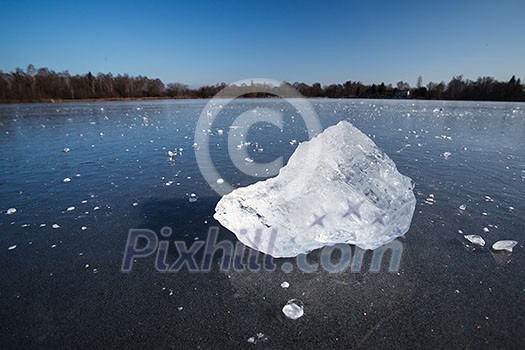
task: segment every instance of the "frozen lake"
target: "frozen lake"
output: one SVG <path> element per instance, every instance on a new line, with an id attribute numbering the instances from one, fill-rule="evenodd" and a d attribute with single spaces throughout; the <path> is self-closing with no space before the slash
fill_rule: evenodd
<path id="1" fill-rule="evenodd" d="M 54 348 L 72 343 L 81 348 L 116 347 L 236 348 L 252 346 L 247 340 L 253 336 L 260 348 L 309 348 L 330 347 L 517 348 L 525 342 L 525 214 L 525 104 L 394 100 L 310 100 L 324 129 L 346 119 L 370 137 L 396 163 L 399 171 L 414 180 L 417 203 L 411 229 L 400 242 L 404 248 L 399 272 L 332 272 L 284 272 L 279 268 L 273 272 L 228 271 L 161 273 L 154 268 L 154 257 L 138 260 L 128 275 L 120 271 L 128 230 L 142 227 L 157 232 L 164 226 L 172 227 L 174 239 L 192 242 L 205 239 L 209 227 L 218 225 L 212 216 L 219 198 L 200 173 L 193 148 L 196 123 L 208 100 L 199 100 L 0 105 L 0 273 L 1 341 L 7 348 L 24 347 Z M 196 130 L 209 134 L 211 161 L 223 179 L 237 188 L 262 179 L 237 171 L 228 154 L 228 138 L 234 118 L 253 108 L 279 110 L 283 116 L 283 130 L 264 122 L 256 124 L 246 136 L 250 144 L 242 147 L 254 162 L 269 162 L 283 155 L 285 163 L 299 143 L 309 137 L 304 122 L 290 104 L 274 99 L 246 99 L 227 104 L 210 130 Z M 287 320 L 280 310 L 293 297 L 304 301 L 304 316 L 295 321 Z M 502 238 L 519 241 L 512 254 L 494 254 L 489 247 Z M 481 235 L 488 244 L 484 249 L 473 249 L 459 232 Z M 235 242 L 235 236 L 222 227 L 218 237 Z M 311 262 L 319 258 L 318 250 L 308 255 Z M 193 192 L 199 198 L 193 203 L 189 199 Z M 283 281 L 289 282 L 290 288 L 280 288 Z M 12 207 L 17 213 L 5 214 Z"/>

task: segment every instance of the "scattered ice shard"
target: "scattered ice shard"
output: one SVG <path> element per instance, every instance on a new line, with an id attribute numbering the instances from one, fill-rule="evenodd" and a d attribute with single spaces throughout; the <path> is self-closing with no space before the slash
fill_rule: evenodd
<path id="1" fill-rule="evenodd" d="M 365 135 L 348 122 L 343 121 L 334 126 L 330 127 L 310 141 L 301 143 L 277 176 L 231 192 L 218 202 L 214 218 L 235 234 L 243 244 L 274 257 L 293 257 L 324 246 L 340 243 L 354 244 L 363 249 L 375 249 L 408 232 L 416 203 L 412 181 L 398 172 L 394 162 Z"/>
<path id="2" fill-rule="evenodd" d="M 17 211 L 17 209 L 15 208 L 9 208 L 6 212 L 7 215 L 12 215 L 16 213 Z"/>
<path id="3" fill-rule="evenodd" d="M 464 235 L 464 238 L 468 240 L 470 242 L 474 244 L 482 247 L 485 246 L 485 242 L 483 238 L 481 236 L 477 235 Z"/>
<path id="4" fill-rule="evenodd" d="M 514 246 L 516 246 L 518 242 L 513 240 L 501 240 L 496 242 L 495 242 L 492 247 L 492 249 L 497 250 L 505 250 L 512 253 Z"/>
<path id="5" fill-rule="evenodd" d="M 287 304 L 283 307 L 282 312 L 289 318 L 295 320 L 303 316 L 304 314 L 304 305 L 300 300 L 296 299 L 292 299 L 287 302 Z"/>

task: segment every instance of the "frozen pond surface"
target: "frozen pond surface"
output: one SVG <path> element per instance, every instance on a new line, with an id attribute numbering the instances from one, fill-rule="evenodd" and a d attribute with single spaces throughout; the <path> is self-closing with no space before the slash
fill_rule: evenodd
<path id="1" fill-rule="evenodd" d="M 155 269 L 155 258 L 138 259 L 129 275 L 119 272 L 129 228 L 146 228 L 159 232 L 164 225 L 173 228 L 172 240 L 205 240 L 209 226 L 218 225 L 212 216 L 219 197 L 204 180 L 197 166 L 193 147 L 196 122 L 207 100 L 0 105 L 0 274 L 1 338 L 5 348 L 25 347 L 54 348 L 72 344 L 81 348 L 125 347 L 130 348 L 233 348 L 257 346 L 263 348 L 383 348 L 387 347 L 460 348 L 519 348 L 525 341 L 525 104 L 423 101 L 342 100 L 311 99 L 324 129 L 344 119 L 351 121 L 393 159 L 401 173 L 414 179 L 417 204 L 411 228 L 400 243 L 404 249 L 398 273 L 388 272 L 386 262 L 380 272 L 369 272 L 367 265 L 360 271 L 306 273 L 293 268 L 294 259 L 279 260 L 276 272 L 228 271 L 161 273 Z M 300 142 L 308 138 L 304 123 L 290 105 L 273 99 L 246 100 L 227 105 L 210 131 L 211 157 L 223 181 L 242 187 L 259 180 L 238 171 L 229 159 L 227 143 L 232 121 L 244 111 L 257 107 L 281 110 L 284 116 L 284 132 L 269 124 L 257 123 L 247 136 L 250 144 L 240 145 L 254 162 L 269 162 L 282 155 L 286 161 Z M 281 310 L 288 300 L 298 298 L 304 303 L 304 316 L 294 321 L 287 319 Z M 518 240 L 511 254 L 496 254 L 489 248 L 499 240 Z M 463 235 L 481 235 L 486 247 L 473 246 Z M 237 242 L 235 236 L 221 227 L 218 238 Z M 308 255 L 309 261 L 319 261 L 319 250 Z M 283 262 L 293 269 L 289 274 L 282 271 Z M 286 279 L 290 288 L 280 288 Z"/>

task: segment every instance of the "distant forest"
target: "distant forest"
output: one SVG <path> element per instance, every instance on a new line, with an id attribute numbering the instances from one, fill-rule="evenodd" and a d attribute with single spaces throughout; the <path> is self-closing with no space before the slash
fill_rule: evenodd
<path id="1" fill-rule="evenodd" d="M 211 98 L 227 85 L 223 83 L 201 87 L 194 89 L 182 83 L 170 83 L 166 85 L 159 79 L 153 79 L 143 76 L 132 77 L 126 74 L 114 76 L 110 73 L 93 75 L 91 72 L 84 75 L 72 75 L 67 71 L 58 73 L 46 68 L 37 68 L 30 64 L 25 71 L 19 68 L 9 73 L 0 72 L 0 102 L 32 102 L 78 100 L 113 99 L 181 98 Z M 447 83 L 443 81 L 439 83 L 430 82 L 424 85 L 422 77 L 419 76 L 415 87 L 411 87 L 408 83 L 401 81 L 394 86 L 385 83 L 368 85 L 358 81 L 348 81 L 342 84 L 334 84 L 322 86 L 318 82 L 311 85 L 297 82 L 290 84 L 306 97 L 347 98 L 402 98 L 425 99 L 458 100 L 524 101 L 525 101 L 525 86 L 513 75 L 509 81 L 498 81 L 490 77 L 481 77 L 474 81 L 458 76 L 454 77 Z M 267 97 L 268 94 L 254 92 L 244 95 L 248 97 Z M 280 87 L 275 87 L 277 93 Z"/>

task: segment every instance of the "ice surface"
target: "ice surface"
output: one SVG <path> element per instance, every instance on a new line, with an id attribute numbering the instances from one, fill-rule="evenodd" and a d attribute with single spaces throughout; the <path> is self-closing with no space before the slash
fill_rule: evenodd
<path id="1" fill-rule="evenodd" d="M 485 242 L 483 238 L 481 236 L 477 235 L 464 235 L 464 238 L 468 240 L 470 242 L 474 244 L 482 247 L 485 246 Z"/>
<path id="2" fill-rule="evenodd" d="M 287 304 L 283 307 L 282 312 L 289 318 L 295 320 L 303 316 L 304 314 L 304 305 L 300 300 L 294 299 L 292 299 L 287 302 Z"/>
<path id="3" fill-rule="evenodd" d="M 412 181 L 398 172 L 393 161 L 384 153 L 365 135 L 348 122 L 344 121 L 327 129 L 312 140 L 299 145 L 286 166 L 281 169 L 278 176 L 243 188 L 238 188 L 222 198 L 217 205 L 214 218 L 235 234 L 243 244 L 276 257 L 293 257 L 324 246 L 340 243 L 354 244 L 364 249 L 375 249 L 403 235 L 408 231 L 416 203 Z"/>
<path id="4" fill-rule="evenodd" d="M 513 240 L 502 240 L 495 242 L 492 247 L 495 250 L 505 250 L 512 253 L 514 246 L 516 246 L 518 242 Z"/>

